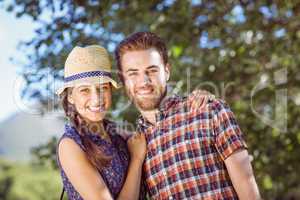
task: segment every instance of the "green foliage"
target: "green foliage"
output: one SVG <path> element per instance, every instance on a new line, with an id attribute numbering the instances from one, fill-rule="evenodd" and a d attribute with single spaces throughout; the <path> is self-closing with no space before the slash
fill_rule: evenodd
<path id="1" fill-rule="evenodd" d="M 14 178 L 10 174 L 6 174 L 11 170 L 11 166 L 8 163 L 1 161 L 0 166 L 1 177 L 0 178 L 0 199 L 8 199 L 9 195 L 11 191 L 11 188 L 14 182 Z"/>
<path id="2" fill-rule="evenodd" d="M 54 169 L 58 169 L 58 167 L 56 159 L 56 149 L 58 141 L 56 137 L 52 137 L 46 144 L 42 144 L 39 146 L 35 147 L 31 149 L 31 153 L 33 157 L 32 164 L 36 166 L 45 166 Z"/>
<path id="3" fill-rule="evenodd" d="M 0 199 L 7 200 L 58 200 L 62 187 L 60 176 L 58 172 L 54 170 L 47 167 L 41 166 L 34 166 L 29 164 L 23 163 L 7 162 L 9 161 L 0 160 Z"/>
<path id="4" fill-rule="evenodd" d="M 246 0 L 237 1 L 231 0 L 224 1 L 192 0 L 181 1 L 177 0 L 132 1 L 118 0 L 84 1 L 80 0 L 52 1 L 48 0 L 38 1 L 31 0 L 25 1 L 14 0 L 5 7 L 9 11 L 15 13 L 17 17 L 30 16 L 37 23 L 36 34 L 30 41 L 23 42 L 20 46 L 21 51 L 25 52 L 28 57 L 28 62 L 23 65 L 23 75 L 27 83 L 23 95 L 36 98 L 46 105 L 49 100 L 55 100 L 52 88 L 53 81 L 44 81 L 62 79 L 62 70 L 67 53 L 76 45 L 100 44 L 107 47 L 112 54 L 117 43 L 130 33 L 137 31 L 149 30 L 157 33 L 165 39 L 169 50 L 172 78 L 170 84 L 172 88 L 181 93 L 186 93 L 195 88 L 206 88 L 229 103 L 237 117 L 242 129 L 245 133 L 250 152 L 253 157 L 253 165 L 260 189 L 265 199 L 286 199 L 293 196 L 300 186 L 299 178 L 300 152 L 299 132 L 300 116 L 299 105 L 300 91 L 299 87 L 300 77 L 299 67 L 300 61 L 300 0 L 264 0 L 260 1 Z M 111 114 L 113 118 L 134 122 L 137 115 L 136 110 L 128 104 L 124 91 L 114 93 L 113 97 L 115 112 Z M 44 89 L 35 90 L 37 84 Z M 55 158 L 46 153 L 46 158 Z M 49 152 L 54 153 L 51 146 Z"/>

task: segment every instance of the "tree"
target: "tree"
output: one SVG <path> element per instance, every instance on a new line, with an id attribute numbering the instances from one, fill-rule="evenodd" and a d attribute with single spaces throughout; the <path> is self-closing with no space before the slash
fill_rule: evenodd
<path id="1" fill-rule="evenodd" d="M 9 164 L 1 160 L 0 161 L 0 170 L 1 174 L 0 181 L 0 199 L 7 199 L 11 192 L 11 188 L 13 184 L 14 180 L 14 178 L 9 174 L 7 174 L 9 171 L 11 167 Z M 5 175 L 2 175 L 3 174 Z"/>
<path id="2" fill-rule="evenodd" d="M 102 44 L 112 53 L 117 43 L 132 32 L 149 30 L 159 34 L 167 42 L 172 68 L 172 80 L 171 84 L 174 90 L 184 93 L 198 87 L 206 88 L 220 97 L 225 98 L 236 115 L 248 142 L 249 150 L 253 157 L 253 164 L 261 191 L 266 199 L 283 199 L 291 190 L 295 190 L 300 187 L 299 176 L 300 161 L 298 156 L 300 152 L 299 103 L 299 80 L 300 74 L 298 68 L 300 61 L 300 1 L 284 0 L 264 0 L 260 1 L 246 0 L 235 1 L 231 0 L 224 1 L 190 0 L 181 1 L 177 0 L 132 1 L 122 0 L 83 1 L 79 0 L 54 1 L 50 0 L 37 1 L 33 0 L 23 1 L 16 0 L 3 7 L 9 11 L 15 13 L 17 17 L 29 16 L 39 25 L 32 40 L 24 42 L 20 45 L 20 49 L 30 49 L 28 55 L 28 61 L 23 67 L 23 76 L 27 83 L 24 89 L 24 96 L 36 98 L 42 103 L 46 105 L 49 100 L 56 102 L 52 88 L 54 80 L 62 80 L 61 70 L 67 55 L 75 45 Z M 130 122 L 134 122 L 136 115 L 136 109 L 129 109 L 124 93 L 120 92 L 114 94 L 114 107 L 117 111 L 111 114 L 116 119 L 125 119 Z M 36 90 L 35 84 L 43 85 L 42 89 Z"/>

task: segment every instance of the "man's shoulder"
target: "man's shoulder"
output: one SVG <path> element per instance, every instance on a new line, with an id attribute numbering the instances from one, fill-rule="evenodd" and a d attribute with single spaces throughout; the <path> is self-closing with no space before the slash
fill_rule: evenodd
<path id="1" fill-rule="evenodd" d="M 201 110 L 212 111 L 213 113 L 217 113 L 223 110 L 230 111 L 230 107 L 229 106 L 224 99 L 218 98 L 213 94 L 205 90 L 201 90 L 197 89 L 195 90 L 194 90 L 184 98 L 184 102 L 189 109 L 192 110 Z"/>
<path id="2" fill-rule="evenodd" d="M 181 96 L 177 96 L 176 101 L 172 102 L 172 103 L 168 110 L 169 111 L 171 110 L 176 113 L 179 111 L 182 111 L 182 109 L 187 110 L 191 112 L 195 112 L 199 113 L 206 112 L 212 113 L 213 115 L 218 113 L 224 110 L 230 111 L 230 109 L 227 103 L 223 99 L 219 98 L 218 98 L 213 94 L 208 91 L 204 90 L 196 89 L 190 93 L 186 95 Z"/>

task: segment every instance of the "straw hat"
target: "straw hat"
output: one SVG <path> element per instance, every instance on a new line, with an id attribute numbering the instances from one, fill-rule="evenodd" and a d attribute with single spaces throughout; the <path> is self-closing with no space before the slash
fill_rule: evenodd
<path id="1" fill-rule="evenodd" d="M 88 84 L 101 83 L 110 83 L 116 88 L 120 88 L 116 81 L 112 79 L 111 70 L 111 65 L 108 53 L 104 48 L 98 45 L 90 45 L 92 46 L 82 47 L 77 46 L 71 51 L 66 60 L 64 70 L 64 85 L 55 92 L 60 95 L 66 88 L 88 83 Z"/>

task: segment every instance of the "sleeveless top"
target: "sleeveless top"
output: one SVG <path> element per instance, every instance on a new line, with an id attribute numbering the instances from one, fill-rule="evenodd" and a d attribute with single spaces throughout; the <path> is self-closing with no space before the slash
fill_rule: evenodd
<path id="1" fill-rule="evenodd" d="M 121 136 L 117 134 L 116 124 L 110 121 L 106 120 L 104 122 L 104 127 L 111 139 L 111 143 L 104 140 L 99 136 L 95 134 L 89 133 L 87 134 L 94 143 L 100 147 L 101 147 L 105 154 L 111 157 L 112 159 L 109 165 L 105 167 L 98 171 L 101 176 L 114 199 L 117 197 L 121 190 L 126 178 L 130 158 L 126 142 Z M 83 200 L 83 199 L 73 186 L 69 180 L 61 166 L 57 152 L 57 160 L 60 170 L 64 188 L 68 196 L 69 200 Z M 69 138 L 76 142 L 84 152 L 86 147 L 84 147 L 80 136 L 76 129 L 70 125 L 66 124 L 65 127 L 65 131 L 59 142 L 64 138 Z M 140 195 L 140 199 L 145 199 L 141 196 L 145 196 L 141 192 Z"/>

